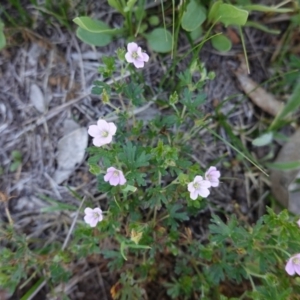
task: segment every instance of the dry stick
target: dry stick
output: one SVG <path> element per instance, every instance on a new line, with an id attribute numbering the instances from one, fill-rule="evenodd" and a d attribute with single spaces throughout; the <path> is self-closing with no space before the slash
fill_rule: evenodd
<path id="1" fill-rule="evenodd" d="M 21 136 L 25 133 L 44 123 L 46 121 L 54 117 L 64 109 L 76 103 L 86 97 L 90 96 L 90 92 L 86 94 L 80 95 L 79 97 L 65 103 L 53 109 L 44 115 L 40 117 L 34 118 L 21 125 L 23 126 L 35 122 L 35 124 L 32 124 L 26 127 L 14 137 L 14 140 Z M 129 71 L 122 76 L 117 77 L 114 81 L 118 81 L 126 77 L 130 76 L 130 75 Z M 136 114 L 144 110 L 143 108 L 140 108 L 135 111 L 138 111 L 133 113 Z M 110 85 L 114 82 L 110 80 L 106 83 Z M 118 119 L 118 116 L 116 116 L 111 118 L 114 120 Z M 150 105 L 146 107 L 147 109 Z M 109 120 L 111 119 L 110 117 Z"/>
<path id="2" fill-rule="evenodd" d="M 61 288 L 62 285 L 59 285 L 59 286 L 55 288 L 54 293 L 65 292 L 63 293 L 68 294 L 73 286 L 79 282 L 86 277 L 95 272 L 95 268 L 94 268 L 85 272 L 83 275 L 74 277 L 66 284 L 63 290 Z M 49 298 L 49 300 L 57 300 L 57 297 L 53 298 Z"/>
<path id="3" fill-rule="evenodd" d="M 83 94 L 77 98 L 61 105 L 53 109 L 46 114 L 40 117 L 34 118 L 28 121 L 21 125 L 23 126 L 27 125 L 27 124 L 35 122 L 35 124 L 32 124 L 24 128 L 24 130 L 23 130 L 14 136 L 14 140 L 16 139 L 25 133 L 44 123 L 46 121 L 52 118 L 62 111 L 64 109 L 69 106 L 74 104 L 86 97 L 90 95 L 88 94 Z"/>
<path id="4" fill-rule="evenodd" d="M 99 269 L 97 268 L 96 267 L 96 272 L 98 276 L 100 283 L 100 285 L 103 291 L 103 294 L 104 300 L 108 300 L 105 289 L 104 284 L 103 278 Z"/>
<path id="5" fill-rule="evenodd" d="M 72 35 L 72 38 L 74 42 L 76 50 L 77 50 L 79 59 L 80 73 L 82 85 L 82 87 L 85 87 L 86 85 L 86 81 L 84 71 L 84 67 L 83 63 L 82 54 L 79 46 L 77 40 L 77 38 L 74 38 L 74 35 Z"/>
<path id="6" fill-rule="evenodd" d="M 62 251 L 63 250 L 65 249 L 70 238 L 71 234 L 72 233 L 75 226 L 75 224 L 79 215 L 79 212 L 82 206 L 86 199 L 86 196 L 85 196 L 80 204 L 80 205 L 74 218 L 71 226 L 66 238 L 62 247 Z"/>
<path id="7" fill-rule="evenodd" d="M 80 210 L 86 198 L 85 196 L 80 204 L 80 205 L 74 218 L 69 231 L 66 237 L 63 245 L 61 249 L 63 250 L 65 249 L 70 238 L 72 232 L 75 226 L 75 224 L 77 220 L 79 213 Z M 35 295 L 42 289 L 45 284 L 46 284 L 47 280 L 44 280 L 29 297 L 27 300 L 32 300 Z"/>

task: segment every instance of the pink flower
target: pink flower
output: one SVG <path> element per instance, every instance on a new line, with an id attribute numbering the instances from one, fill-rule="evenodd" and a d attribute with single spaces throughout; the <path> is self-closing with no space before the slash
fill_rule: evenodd
<path id="1" fill-rule="evenodd" d="M 124 185 L 126 182 L 126 180 L 122 171 L 116 169 L 113 167 L 111 167 L 107 169 L 107 172 L 105 176 L 104 175 L 104 180 L 105 182 L 109 182 L 110 185 L 115 186 L 120 185 Z"/>
<path id="2" fill-rule="evenodd" d="M 286 265 L 285 269 L 288 274 L 292 276 L 296 273 L 299 275 L 300 275 L 300 253 L 291 257 L 288 261 Z"/>
<path id="3" fill-rule="evenodd" d="M 92 227 L 94 227 L 98 224 L 97 223 L 102 221 L 103 219 L 102 211 L 101 209 L 97 207 L 93 209 L 92 209 L 88 207 L 84 210 L 85 215 L 84 220 L 84 221 Z"/>
<path id="4" fill-rule="evenodd" d="M 219 185 L 219 181 L 220 173 L 217 169 L 216 167 L 212 166 L 206 171 L 205 175 L 205 179 L 209 181 L 210 182 L 212 187 L 217 187 Z"/>
<path id="5" fill-rule="evenodd" d="M 147 62 L 149 59 L 149 55 L 144 52 L 142 52 L 142 49 L 136 43 L 132 42 L 127 45 L 127 49 L 128 51 L 125 55 L 127 62 L 132 63 L 133 63 L 136 68 L 143 68 L 144 66 L 144 62 Z"/>
<path id="6" fill-rule="evenodd" d="M 192 200 L 196 200 L 199 195 L 204 198 L 208 196 L 210 193 L 209 188 L 211 187 L 211 183 L 207 180 L 204 180 L 202 176 L 196 176 L 194 179 L 194 181 L 189 183 L 188 186 L 188 191 L 190 192 L 190 196 Z"/>
<path id="7" fill-rule="evenodd" d="M 93 125 L 89 126 L 88 132 L 89 136 L 90 134 L 93 138 L 94 136 L 93 143 L 95 146 L 100 147 L 106 144 L 109 144 L 112 140 L 112 136 L 115 135 L 117 128 L 113 122 L 109 122 L 109 123 L 102 119 L 101 119 L 97 121 L 97 125 Z"/>

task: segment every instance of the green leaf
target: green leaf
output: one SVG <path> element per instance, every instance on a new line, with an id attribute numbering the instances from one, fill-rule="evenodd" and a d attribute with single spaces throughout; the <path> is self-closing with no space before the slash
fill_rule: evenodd
<path id="1" fill-rule="evenodd" d="M 229 4 L 225 4 L 220 2 L 216 2 L 212 7 L 209 14 L 211 21 L 216 22 L 220 22 L 224 24 L 226 26 L 233 25 L 237 25 L 242 26 L 246 24 L 249 15 L 248 11 L 238 8 L 236 6 Z"/>
<path id="2" fill-rule="evenodd" d="M 267 166 L 268 167 L 272 169 L 285 170 L 289 170 L 298 169 L 300 166 L 300 161 L 292 161 L 288 162 L 282 162 L 270 163 L 266 164 Z"/>
<path id="3" fill-rule="evenodd" d="M 41 278 L 28 290 L 24 296 L 22 296 L 21 300 L 25 300 L 32 299 L 32 295 L 35 294 L 33 295 L 37 294 L 35 293 L 37 289 L 39 289 L 41 284 L 43 284 L 45 279 L 43 277 Z"/>
<path id="4" fill-rule="evenodd" d="M 108 4 L 112 7 L 116 9 L 116 10 L 122 14 L 124 14 L 123 8 L 121 3 L 119 2 L 121 1 L 115 0 L 108 0 Z"/>
<path id="5" fill-rule="evenodd" d="M 93 174 L 94 175 L 99 175 L 101 171 L 101 168 L 97 165 L 90 165 L 89 168 L 89 172 Z"/>
<path id="6" fill-rule="evenodd" d="M 281 112 L 278 117 L 278 119 L 283 119 L 289 114 L 296 111 L 300 106 L 300 79 L 295 87 L 293 92 L 291 96 Z"/>
<path id="7" fill-rule="evenodd" d="M 93 33 L 79 27 L 76 31 L 76 34 L 78 38 L 87 44 L 95 46 L 98 46 L 102 47 L 108 45 L 112 40 L 112 39 L 111 35 L 104 33 Z"/>
<path id="8" fill-rule="evenodd" d="M 146 37 L 150 47 L 155 51 L 161 53 L 166 53 L 171 51 L 172 49 L 172 37 L 171 33 L 163 28 L 156 28 L 149 34 Z"/>
<path id="9" fill-rule="evenodd" d="M 126 185 L 126 187 L 121 190 L 124 192 L 136 192 L 137 188 L 134 186 L 130 185 Z"/>
<path id="10" fill-rule="evenodd" d="M 154 15 L 153 15 L 149 17 L 148 20 L 149 24 L 152 26 L 157 26 L 160 22 L 160 20 L 158 16 Z"/>
<path id="11" fill-rule="evenodd" d="M 127 259 L 125 255 L 124 251 L 126 247 L 126 245 L 124 241 L 122 243 L 121 241 L 120 249 L 120 253 L 124 259 L 124 260 L 128 260 Z"/>
<path id="12" fill-rule="evenodd" d="M 115 58 L 113 57 L 103 56 L 102 58 L 102 62 L 103 62 L 105 66 L 101 67 L 99 67 L 98 71 L 106 78 L 111 77 L 113 73 L 115 70 Z"/>
<path id="13" fill-rule="evenodd" d="M 211 39 L 212 45 L 215 49 L 221 52 L 227 52 L 232 48 L 232 44 L 230 39 L 223 35 L 218 35 L 216 36 L 215 36 Z"/>
<path id="14" fill-rule="evenodd" d="M 290 8 L 278 8 L 274 6 L 269 6 L 258 4 L 254 4 L 252 5 L 247 5 L 242 7 L 245 9 L 251 11 L 271 12 L 280 13 L 286 13 L 293 12 L 294 10 Z"/>
<path id="15" fill-rule="evenodd" d="M 188 215 L 186 211 L 178 212 L 178 211 L 183 209 L 183 206 L 180 204 L 174 204 L 169 211 L 170 217 L 171 218 L 176 219 L 181 221 L 185 221 L 190 219 L 189 218 Z"/>
<path id="16" fill-rule="evenodd" d="M 196 1 L 192 0 L 188 5 L 186 10 L 183 15 L 181 23 L 182 28 L 186 30 L 187 31 L 192 31 L 199 27 L 206 19 L 206 9 Z"/>
<path id="17" fill-rule="evenodd" d="M 121 32 L 124 30 L 118 29 L 112 29 L 105 23 L 99 20 L 95 20 L 89 17 L 77 17 L 73 19 L 74 24 L 75 23 L 81 28 L 89 32 L 96 33 L 116 34 Z"/>
<path id="18" fill-rule="evenodd" d="M 10 166 L 9 170 L 11 171 L 9 172 L 15 172 L 21 164 L 21 162 L 19 161 L 14 161 Z"/>
<path id="19" fill-rule="evenodd" d="M 185 88 L 183 92 L 183 96 L 181 100 L 179 101 L 187 107 L 189 111 L 194 112 L 195 112 L 198 106 L 204 103 L 205 99 L 205 95 L 202 93 L 196 94 L 195 98 L 192 97 L 195 95 L 195 94 L 187 88 Z"/>
<path id="20" fill-rule="evenodd" d="M 129 0 L 127 1 L 127 5 L 124 9 L 124 12 L 128 12 L 132 10 L 133 6 L 136 4 L 137 0 Z"/>
<path id="21" fill-rule="evenodd" d="M 260 147 L 263 146 L 267 145 L 271 143 L 273 139 L 273 132 L 268 132 L 270 133 L 266 133 L 257 138 L 252 141 L 252 145 Z"/>
<path id="22" fill-rule="evenodd" d="M 62 203 L 56 200 L 46 196 L 41 195 L 41 198 L 51 204 L 49 207 L 45 207 L 41 209 L 41 212 L 46 212 L 63 211 L 77 211 L 78 207 L 75 206 L 67 203 Z"/>
<path id="23" fill-rule="evenodd" d="M 194 41 L 201 37 L 203 33 L 203 30 L 201 26 L 198 27 L 192 31 L 190 32 L 190 36 L 193 41 Z"/>
<path id="24" fill-rule="evenodd" d="M 144 91 L 143 86 L 141 83 L 140 85 L 136 83 L 132 82 L 131 82 L 125 86 L 123 91 L 126 96 L 127 97 L 129 98 L 134 106 L 138 106 L 142 104 L 144 101 L 144 97 L 143 99 L 142 95 Z"/>
<path id="25" fill-rule="evenodd" d="M 6 45 L 6 39 L 4 33 L 4 24 L 1 20 L 0 22 L 0 50 L 4 48 Z"/>
<path id="26" fill-rule="evenodd" d="M 208 14 L 208 18 L 209 22 L 214 22 L 218 19 L 217 15 L 218 17 L 218 12 L 219 8 L 222 3 L 222 1 L 217 1 L 213 3 L 209 10 Z"/>
<path id="27" fill-rule="evenodd" d="M 12 158 L 16 161 L 22 161 L 22 155 L 20 151 L 18 150 L 13 150 L 11 153 Z"/>
<path id="28" fill-rule="evenodd" d="M 99 95 L 101 95 L 103 92 L 103 90 L 107 90 L 105 91 L 107 92 L 109 96 L 111 92 L 111 87 L 107 83 L 99 81 L 95 81 L 93 82 L 94 86 L 92 88 L 92 94 Z"/>
<path id="29" fill-rule="evenodd" d="M 247 21 L 245 25 L 246 26 L 255 28 L 267 33 L 274 34 L 280 34 L 281 32 L 280 30 L 272 29 L 271 29 L 264 25 L 256 22 L 251 21 Z"/>
<path id="30" fill-rule="evenodd" d="M 52 263 L 49 268 L 50 273 L 51 277 L 51 281 L 54 283 L 63 282 L 67 282 L 69 279 L 71 275 L 71 273 L 63 268 L 60 264 L 56 263 Z"/>

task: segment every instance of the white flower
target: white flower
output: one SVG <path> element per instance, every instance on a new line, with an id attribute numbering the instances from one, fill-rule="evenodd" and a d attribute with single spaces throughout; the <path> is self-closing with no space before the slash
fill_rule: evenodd
<path id="1" fill-rule="evenodd" d="M 101 209 L 97 207 L 93 209 L 92 209 L 88 207 L 84 210 L 85 215 L 84 220 L 84 221 L 92 227 L 94 227 L 98 224 L 97 223 L 102 221 L 103 219 L 102 211 Z"/>
<path id="2" fill-rule="evenodd" d="M 204 180 L 202 176 L 196 176 L 193 181 L 188 184 L 188 190 L 190 193 L 190 197 L 192 200 L 196 200 L 198 196 L 205 198 L 210 194 L 209 188 L 211 187 L 211 183 L 207 180 Z"/>
<path id="3" fill-rule="evenodd" d="M 205 175 L 205 179 L 209 181 L 210 182 L 212 187 L 217 187 L 219 185 L 219 181 L 220 173 L 217 169 L 216 167 L 212 166 L 206 171 Z"/>
<path id="4" fill-rule="evenodd" d="M 95 146 L 100 147 L 106 144 L 109 144 L 112 140 L 112 136 L 115 135 L 117 128 L 115 124 L 113 122 L 109 122 L 109 123 L 102 119 L 101 119 L 97 121 L 97 125 L 93 125 L 89 126 L 88 132 L 89 136 L 90 134 L 93 138 L 94 136 L 93 143 Z"/>
<path id="5" fill-rule="evenodd" d="M 148 53 L 142 52 L 141 46 L 140 48 L 136 43 L 132 42 L 127 45 L 127 50 L 129 51 L 125 54 L 125 58 L 129 63 L 133 63 L 136 68 L 143 68 L 144 66 L 144 62 L 147 62 L 149 59 Z"/>
<path id="6" fill-rule="evenodd" d="M 105 176 L 104 175 L 104 180 L 105 182 L 109 182 L 110 185 L 115 186 L 120 185 L 124 185 L 126 182 L 126 180 L 122 171 L 118 170 L 113 167 L 109 167 Z"/>

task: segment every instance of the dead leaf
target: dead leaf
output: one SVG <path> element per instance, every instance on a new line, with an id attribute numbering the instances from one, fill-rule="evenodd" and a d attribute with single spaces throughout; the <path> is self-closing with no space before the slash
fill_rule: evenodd
<path id="1" fill-rule="evenodd" d="M 255 104 L 263 110 L 271 115 L 275 116 L 283 109 L 284 105 L 283 103 L 279 101 L 271 94 L 266 91 L 257 83 L 250 78 L 247 73 L 248 73 L 245 61 L 242 62 L 239 68 L 235 73 L 236 76 L 243 90 L 253 102 Z"/>
<path id="2" fill-rule="evenodd" d="M 270 171 L 271 189 L 274 196 L 283 207 L 287 208 L 292 212 L 296 214 L 300 214 L 300 193 L 299 184 L 296 184 L 296 180 L 300 175 L 300 169 L 285 170 L 273 169 Z M 255 104 L 263 110 L 271 115 L 276 116 L 282 111 L 284 104 L 276 99 L 273 95 L 267 92 L 262 88 L 247 75 L 247 68 L 244 60 L 241 58 L 241 66 L 235 73 L 244 91 Z M 274 163 L 283 163 L 287 162 L 300 161 L 300 128 L 289 138 L 289 140 L 281 149 Z"/>
<path id="3" fill-rule="evenodd" d="M 31 102 L 34 106 L 40 113 L 44 113 L 46 111 L 47 107 L 46 101 L 44 96 L 41 90 L 38 85 L 34 84 L 32 84 L 30 88 L 30 100 Z"/>
<path id="4" fill-rule="evenodd" d="M 238 35 L 235 30 L 229 27 L 227 29 L 227 35 L 228 37 L 234 45 L 236 45 L 240 43 L 240 39 Z"/>
<path id="5" fill-rule="evenodd" d="M 81 163 L 84 157 L 86 146 L 87 148 L 88 138 L 87 129 L 83 127 L 75 130 L 67 134 L 59 140 L 58 144 L 58 148 L 57 159 L 58 167 L 54 174 L 54 179 L 57 184 L 61 184 L 64 180 L 68 179 L 71 174 L 74 170 L 77 164 Z"/>
<path id="6" fill-rule="evenodd" d="M 295 189 L 295 182 L 300 174 L 300 169 L 284 170 L 272 170 L 270 175 L 271 185 L 272 192 L 275 197 L 282 206 L 289 209 L 292 213 L 296 214 L 300 214 L 300 194 L 299 183 Z M 278 155 L 274 163 L 281 163 L 295 161 L 300 161 L 300 127 L 289 139 L 289 141 L 283 146 Z"/>

